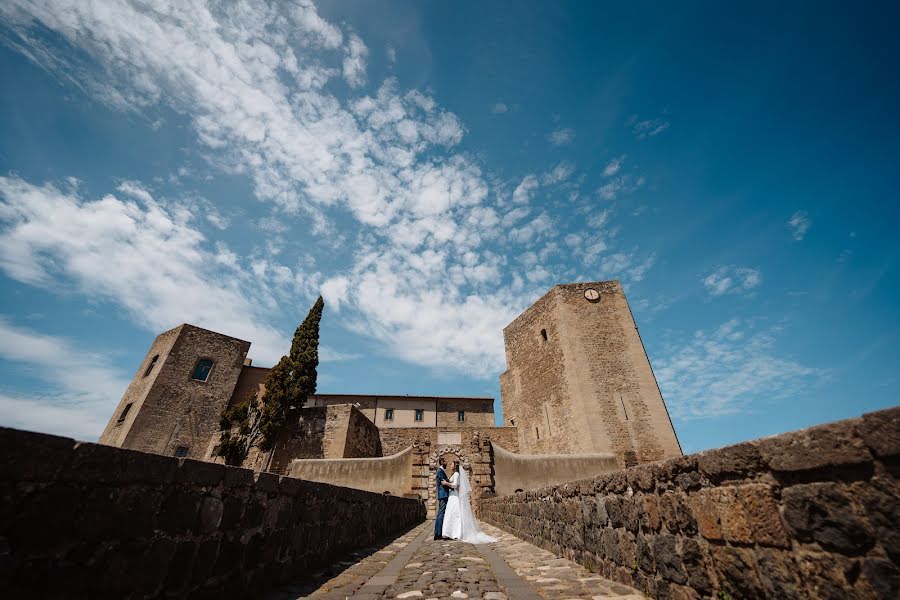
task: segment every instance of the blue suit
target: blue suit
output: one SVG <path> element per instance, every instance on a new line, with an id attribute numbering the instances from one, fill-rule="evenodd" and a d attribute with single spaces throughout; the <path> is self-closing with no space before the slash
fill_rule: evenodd
<path id="1" fill-rule="evenodd" d="M 442 532 L 444 516 L 449 495 L 449 489 L 442 485 L 442 481 L 450 481 L 442 467 L 439 467 L 436 474 L 437 492 L 438 505 L 435 524 L 434 540 L 442 537 Z"/>

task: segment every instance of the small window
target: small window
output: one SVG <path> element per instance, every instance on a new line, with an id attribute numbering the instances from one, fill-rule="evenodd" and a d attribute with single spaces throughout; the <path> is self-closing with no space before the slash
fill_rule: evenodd
<path id="1" fill-rule="evenodd" d="M 177 446 L 174 453 L 174 457 L 182 458 L 188 456 L 189 448 L 185 446 Z"/>
<path id="2" fill-rule="evenodd" d="M 394 417 L 394 409 L 392 408 L 387 408 L 389 409 L 385 409 L 384 419 L 387 421 L 392 421 Z"/>
<path id="3" fill-rule="evenodd" d="M 539 440 L 540 438 L 539 430 L 538 427 L 535 427 L 535 429 L 536 439 Z"/>
<path id="4" fill-rule="evenodd" d="M 542 329 L 541 331 L 541 335 L 542 339 L 544 342 L 548 341 L 548 335 L 546 329 Z"/>
<path id="5" fill-rule="evenodd" d="M 458 422 L 464 422 L 465 420 L 465 411 L 460 410 L 458 413 L 457 418 Z"/>
<path id="6" fill-rule="evenodd" d="M 147 377 L 151 372 L 152 370 L 159 358 L 159 355 L 155 355 L 151 360 L 143 376 L 143 377 Z"/>
<path id="7" fill-rule="evenodd" d="M 415 409 L 415 421 L 420 422 L 424 420 L 424 409 Z"/>
<path id="8" fill-rule="evenodd" d="M 117 423 L 121 424 L 126 418 L 129 412 L 133 405 L 133 403 L 128 403 L 124 408 L 117 421 Z"/>
<path id="9" fill-rule="evenodd" d="M 192 375 L 192 379 L 204 382 L 208 380 L 213 363 L 211 360 L 205 359 L 201 359 L 197 364 Z"/>

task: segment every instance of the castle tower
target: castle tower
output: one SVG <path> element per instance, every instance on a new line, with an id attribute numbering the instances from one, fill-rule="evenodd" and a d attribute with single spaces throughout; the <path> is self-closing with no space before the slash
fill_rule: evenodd
<path id="1" fill-rule="evenodd" d="M 589 282 L 555 286 L 503 330 L 508 369 L 500 378 L 502 402 L 506 423 L 517 426 L 520 452 L 535 454 L 567 454 L 612 452 L 623 466 L 683 455 L 622 288 L 618 281 Z"/>
<path id="2" fill-rule="evenodd" d="M 98 441 L 103 444 L 161 454 L 202 459 L 213 435 L 217 434 L 220 414 L 231 396 L 243 367 L 251 343 L 187 324 L 183 324 L 157 336 Z"/>

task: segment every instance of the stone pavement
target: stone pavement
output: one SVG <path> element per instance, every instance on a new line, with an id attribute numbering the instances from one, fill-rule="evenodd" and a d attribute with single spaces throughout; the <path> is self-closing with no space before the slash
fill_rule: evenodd
<path id="1" fill-rule="evenodd" d="M 385 598 L 412 599 L 449 599 L 464 598 L 490 600 L 562 600 L 580 598 L 596 600 L 604 599 L 633 600 L 644 597 L 637 590 L 597 576 L 575 563 L 563 559 L 487 524 L 480 524 L 485 532 L 499 539 L 497 543 L 485 545 L 474 545 L 451 541 L 432 541 L 433 521 L 426 521 L 382 548 L 374 548 L 359 552 L 319 575 L 316 581 L 301 586 L 285 587 L 271 596 L 269 600 L 297 600 L 304 598 L 323 600 L 343 600 L 350 598 L 373 600 Z"/>

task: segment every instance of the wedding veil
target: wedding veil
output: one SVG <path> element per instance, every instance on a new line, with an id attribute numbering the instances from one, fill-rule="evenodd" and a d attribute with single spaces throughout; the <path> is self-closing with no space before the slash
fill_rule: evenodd
<path id="1" fill-rule="evenodd" d="M 480 531 L 471 506 L 470 496 L 472 489 L 468 477 L 464 468 L 460 464 L 459 469 L 460 479 L 458 489 L 461 517 L 461 541 L 474 544 L 483 544 L 496 542 L 497 539 Z"/>

